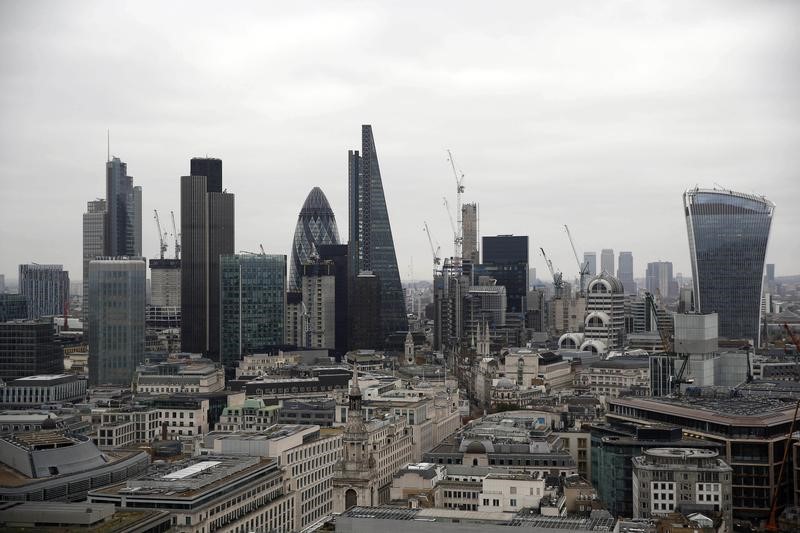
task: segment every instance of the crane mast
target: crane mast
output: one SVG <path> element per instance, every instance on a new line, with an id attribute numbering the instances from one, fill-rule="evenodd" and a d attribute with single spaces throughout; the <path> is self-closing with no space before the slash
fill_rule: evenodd
<path id="1" fill-rule="evenodd" d="M 465 176 L 456 166 L 450 149 L 447 149 L 448 158 L 456 183 L 456 194 L 457 226 L 454 230 L 454 246 L 455 250 L 454 259 L 459 266 L 462 252 L 463 236 L 462 223 L 463 225 L 462 214 L 462 195 L 465 189 L 463 184 Z M 448 215 L 450 213 L 448 206 Z M 451 226 L 452 224 L 452 216 L 451 218 Z"/>
<path id="2" fill-rule="evenodd" d="M 154 216 L 157 226 L 159 236 L 160 244 L 159 246 L 160 250 L 160 259 L 164 259 L 164 255 L 167 249 L 167 246 L 165 241 L 165 237 L 166 233 L 162 233 L 159 216 L 157 210 L 154 209 Z"/>
<path id="3" fill-rule="evenodd" d="M 432 238 L 427 222 L 424 222 L 424 230 L 427 235 L 433 258 L 434 268 L 434 275 L 435 277 L 439 265 L 441 261 L 440 255 L 440 247 L 434 247 L 433 239 Z"/>
<path id="4" fill-rule="evenodd" d="M 560 272 L 556 272 L 553 266 L 552 262 L 547 256 L 543 248 L 540 247 L 540 250 L 543 257 L 550 273 L 553 279 L 554 290 L 556 298 L 558 298 L 562 296 L 563 289 L 564 285 L 562 273 Z"/>
<path id="5" fill-rule="evenodd" d="M 181 245 L 180 240 L 181 234 L 177 232 L 174 214 L 174 211 L 170 211 L 171 215 L 173 230 L 173 234 L 175 242 L 175 259 L 180 259 Z"/>
<path id="6" fill-rule="evenodd" d="M 569 229 L 566 224 L 564 225 L 576 262 L 578 267 L 580 288 L 579 294 L 583 295 L 585 290 L 585 279 L 588 274 L 588 262 L 581 263 L 577 252 L 575 247 L 574 242 Z"/>

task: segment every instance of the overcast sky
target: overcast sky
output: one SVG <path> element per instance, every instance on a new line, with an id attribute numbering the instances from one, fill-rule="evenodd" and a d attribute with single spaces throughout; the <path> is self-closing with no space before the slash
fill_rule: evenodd
<path id="1" fill-rule="evenodd" d="M 531 237 L 531 261 L 542 279 L 549 278 L 537 249 L 543 245 L 557 267 L 572 276 L 577 269 L 562 225 L 568 222 L 580 252 L 608 248 L 633 251 L 637 277 L 649 261 L 672 260 L 678 273 L 691 274 L 681 192 L 691 187 L 722 187 L 764 195 L 777 204 L 767 261 L 776 263 L 776 275 L 800 274 L 800 2 L 791 0 L 510 2 L 45 2 L 4 0 L 0 6 L 0 272 L 15 279 L 19 262 L 63 263 L 75 281 L 81 277 L 82 216 L 87 201 L 105 195 L 106 130 L 111 129 L 111 152 L 127 162 L 129 173 L 143 189 L 144 255 L 157 257 L 158 243 L 152 209 L 180 214 L 179 177 L 188 173 L 190 157 L 207 155 L 222 158 L 224 187 L 236 194 L 236 250 L 257 250 L 261 242 L 268 253 L 289 254 L 298 211 L 311 188 L 320 185 L 334 209 L 341 237 L 347 234 L 347 149 L 360 149 L 360 124 L 373 125 L 401 276 L 424 278 L 430 277 L 431 255 L 422 224 L 427 221 L 445 253 L 452 253 L 452 235 L 441 196 L 455 203 L 454 182 L 444 151 L 449 147 L 466 176 L 464 201 L 480 202 L 480 234 L 525 234 Z"/>

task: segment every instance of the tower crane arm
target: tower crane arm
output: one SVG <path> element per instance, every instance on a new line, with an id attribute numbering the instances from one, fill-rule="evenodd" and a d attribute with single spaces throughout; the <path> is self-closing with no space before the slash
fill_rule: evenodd
<path id="1" fill-rule="evenodd" d="M 439 256 L 440 247 L 435 248 L 427 222 L 424 222 L 424 231 L 426 232 L 433 257 L 434 265 L 439 265 L 441 260 Z"/>
<path id="2" fill-rule="evenodd" d="M 181 245 L 180 240 L 181 234 L 177 232 L 174 214 L 174 211 L 170 211 L 171 215 L 173 230 L 173 234 L 175 242 L 175 259 L 180 259 Z"/>
<path id="3" fill-rule="evenodd" d="M 164 234 L 161 229 L 159 216 L 157 210 L 154 209 L 154 216 L 157 226 L 159 236 L 160 246 L 159 245 L 160 251 L 160 258 L 164 260 L 164 256 L 167 246 L 164 238 Z"/>

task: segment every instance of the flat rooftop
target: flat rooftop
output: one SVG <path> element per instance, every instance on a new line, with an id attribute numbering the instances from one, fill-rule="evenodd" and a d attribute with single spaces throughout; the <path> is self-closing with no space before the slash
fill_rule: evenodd
<path id="1" fill-rule="evenodd" d="M 99 496 L 120 496 L 124 495 L 156 499 L 164 497 L 172 499 L 192 499 L 198 495 L 226 485 L 236 478 L 241 477 L 276 463 L 274 459 L 267 458 L 219 455 L 196 457 L 172 463 L 153 463 L 147 472 L 124 483 L 101 488 L 93 492 Z"/>
<path id="2" fill-rule="evenodd" d="M 780 399 L 764 397 L 695 397 L 685 396 L 680 398 L 618 398 L 608 400 L 609 405 L 619 405 L 664 413 L 669 415 L 678 416 L 721 424 L 736 425 L 750 425 L 767 426 L 791 421 L 795 405 L 795 401 L 784 401 Z"/>

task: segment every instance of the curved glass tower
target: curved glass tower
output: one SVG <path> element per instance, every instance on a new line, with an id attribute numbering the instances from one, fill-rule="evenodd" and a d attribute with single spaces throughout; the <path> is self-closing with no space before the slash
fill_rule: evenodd
<path id="1" fill-rule="evenodd" d="M 719 316 L 719 336 L 732 339 L 751 339 L 759 345 L 761 298 L 765 256 L 774 208 L 774 204 L 762 197 L 725 190 L 692 189 L 683 194 L 692 267 L 696 310 L 705 313 L 717 312 Z"/>
<path id="2" fill-rule="evenodd" d="M 288 289 L 292 291 L 300 291 L 300 274 L 302 265 L 308 261 L 313 250 L 321 245 L 334 244 L 339 244 L 339 236 L 334 214 L 323 191 L 318 187 L 314 187 L 307 196 L 299 214 L 293 240 Z"/>

